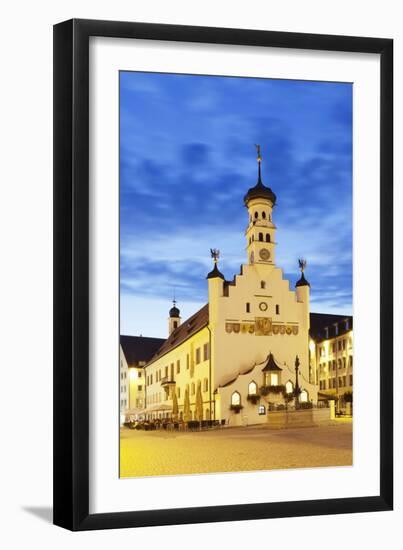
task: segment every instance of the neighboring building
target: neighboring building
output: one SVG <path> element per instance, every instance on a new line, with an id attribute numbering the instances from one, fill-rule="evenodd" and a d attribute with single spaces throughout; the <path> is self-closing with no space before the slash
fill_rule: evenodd
<path id="1" fill-rule="evenodd" d="M 311 370 L 314 374 L 316 382 L 319 388 L 319 399 L 324 400 L 332 398 L 336 400 L 336 410 L 345 410 L 351 413 L 351 403 L 353 387 L 353 318 L 349 316 L 344 316 L 327 314 L 311 313 L 310 348 L 310 356 Z"/>
<path id="2" fill-rule="evenodd" d="M 123 336 L 120 336 L 120 407 L 121 423 L 130 420 L 136 420 L 144 414 L 145 400 L 145 386 L 144 367 L 148 361 L 163 344 L 164 339 L 139 336 Z"/>
<path id="3" fill-rule="evenodd" d="M 146 381 L 146 414 L 148 418 L 177 417 L 187 420 L 225 420 L 233 424 L 267 422 L 267 411 L 279 404 L 289 402 L 298 380 L 301 401 L 317 402 L 317 388 L 315 374 L 310 367 L 309 348 L 310 308 L 310 286 L 304 275 L 305 262 L 300 262 L 301 275 L 293 291 L 279 266 L 275 264 L 276 241 L 276 227 L 273 221 L 273 209 L 277 196 L 261 181 L 261 158 L 258 154 L 258 182 L 245 195 L 244 202 L 248 212 L 246 239 L 247 261 L 232 281 L 226 281 L 218 266 L 219 251 L 211 250 L 215 268 L 207 275 L 208 289 L 208 303 L 182 324 L 176 303 L 170 311 L 168 331 L 169 336 L 145 367 Z"/>

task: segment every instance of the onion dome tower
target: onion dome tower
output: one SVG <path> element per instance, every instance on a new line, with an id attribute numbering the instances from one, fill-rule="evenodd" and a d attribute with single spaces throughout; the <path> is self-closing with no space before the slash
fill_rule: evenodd
<path id="1" fill-rule="evenodd" d="M 224 275 L 218 270 L 218 260 L 221 252 L 217 249 L 210 249 L 211 257 L 213 258 L 214 264 L 213 270 L 209 272 L 207 276 L 208 284 L 208 293 L 209 315 L 209 319 L 210 327 L 214 327 L 218 320 L 219 311 L 218 304 L 219 298 L 223 296 L 224 281 L 225 281 Z"/>
<path id="2" fill-rule="evenodd" d="M 304 309 L 305 313 L 304 318 L 304 323 L 309 331 L 310 323 L 310 285 L 305 277 L 304 273 L 307 263 L 305 259 L 299 259 L 298 262 L 301 273 L 301 277 L 296 283 L 295 288 L 297 302 L 304 304 Z"/>
<path id="3" fill-rule="evenodd" d="M 169 320 L 168 318 L 169 326 L 169 335 L 180 325 L 181 319 L 180 315 L 180 311 L 176 306 L 176 301 L 174 297 L 173 302 L 173 306 L 169 311 Z"/>
<path id="4" fill-rule="evenodd" d="M 246 232 L 248 261 L 251 264 L 257 263 L 274 265 L 275 261 L 274 255 L 275 251 L 275 232 L 276 228 L 272 220 L 272 211 L 276 201 L 276 196 L 273 191 L 262 183 L 261 168 L 262 158 L 260 149 L 260 145 L 256 145 L 257 152 L 258 174 L 258 179 L 256 185 L 248 190 L 244 198 L 244 203 L 248 210 L 249 222 Z"/>
<path id="5" fill-rule="evenodd" d="M 307 264 L 306 260 L 302 259 L 298 260 L 300 271 L 301 271 L 301 275 L 300 279 L 296 282 L 296 288 L 305 286 L 310 287 L 310 283 L 306 280 L 304 273 Z"/>
<path id="6" fill-rule="evenodd" d="M 220 255 L 220 251 L 216 249 L 210 249 L 211 257 L 213 258 L 214 262 L 214 267 L 212 271 L 208 273 L 207 277 L 205 278 L 209 279 L 220 278 L 224 280 L 225 279 L 223 274 L 219 271 L 217 264 L 218 264 L 218 260 Z"/>

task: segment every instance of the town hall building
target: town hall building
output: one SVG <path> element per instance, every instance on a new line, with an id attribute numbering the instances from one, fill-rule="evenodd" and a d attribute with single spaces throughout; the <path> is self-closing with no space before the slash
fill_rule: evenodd
<path id="1" fill-rule="evenodd" d="M 317 373 L 312 368 L 309 345 L 310 315 L 310 286 L 304 275 L 305 261 L 299 260 L 301 274 L 293 289 L 276 262 L 276 229 L 273 212 L 276 201 L 276 194 L 262 182 L 260 149 L 258 148 L 258 177 L 256 185 L 248 190 L 244 198 L 244 203 L 247 210 L 246 243 L 246 260 L 233 280 L 226 280 L 219 267 L 219 250 L 211 250 L 213 268 L 207 275 L 208 303 L 183 323 L 175 301 L 169 313 L 168 325 L 169 335 L 144 367 L 144 416 L 149 419 L 169 417 L 185 420 L 209 420 L 224 421 L 231 425 L 266 423 L 268 412 L 277 407 L 316 404 L 318 399 Z"/>

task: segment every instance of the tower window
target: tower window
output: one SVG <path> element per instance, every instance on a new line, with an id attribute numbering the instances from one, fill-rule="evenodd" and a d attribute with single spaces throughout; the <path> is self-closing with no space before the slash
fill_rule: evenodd
<path id="1" fill-rule="evenodd" d="M 265 289 L 266 285 L 265 281 L 261 281 L 261 289 Z"/>
<path id="2" fill-rule="evenodd" d="M 258 214 L 257 210 L 254 214 L 255 219 L 259 218 L 258 217 Z"/>
<path id="3" fill-rule="evenodd" d="M 250 313 L 250 303 L 246 303 L 246 312 L 249 313 Z"/>
<path id="4" fill-rule="evenodd" d="M 259 241 L 261 241 L 262 243 L 263 239 L 263 233 L 259 233 Z"/>
<path id="5" fill-rule="evenodd" d="M 275 310 L 276 308 L 276 314 L 279 315 L 280 313 L 280 307 L 277 303 Z"/>
<path id="6" fill-rule="evenodd" d="M 266 213 L 264 212 L 262 212 L 262 218 L 265 219 L 266 219 Z"/>
<path id="7" fill-rule="evenodd" d="M 178 326 L 178 323 L 179 322 L 175 321 L 173 323 L 173 327 L 175 330 Z"/>
<path id="8" fill-rule="evenodd" d="M 270 236 L 269 232 L 267 235 L 266 233 L 266 242 L 271 242 Z"/>

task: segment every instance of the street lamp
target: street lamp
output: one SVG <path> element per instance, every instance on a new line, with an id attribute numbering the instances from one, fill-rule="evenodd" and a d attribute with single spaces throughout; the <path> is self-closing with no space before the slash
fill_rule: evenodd
<path id="1" fill-rule="evenodd" d="M 300 363 L 298 355 L 297 354 L 295 361 L 295 371 L 296 375 L 295 392 L 295 402 L 296 408 L 298 408 L 299 402 L 300 387 L 299 386 L 298 376 Z"/>

